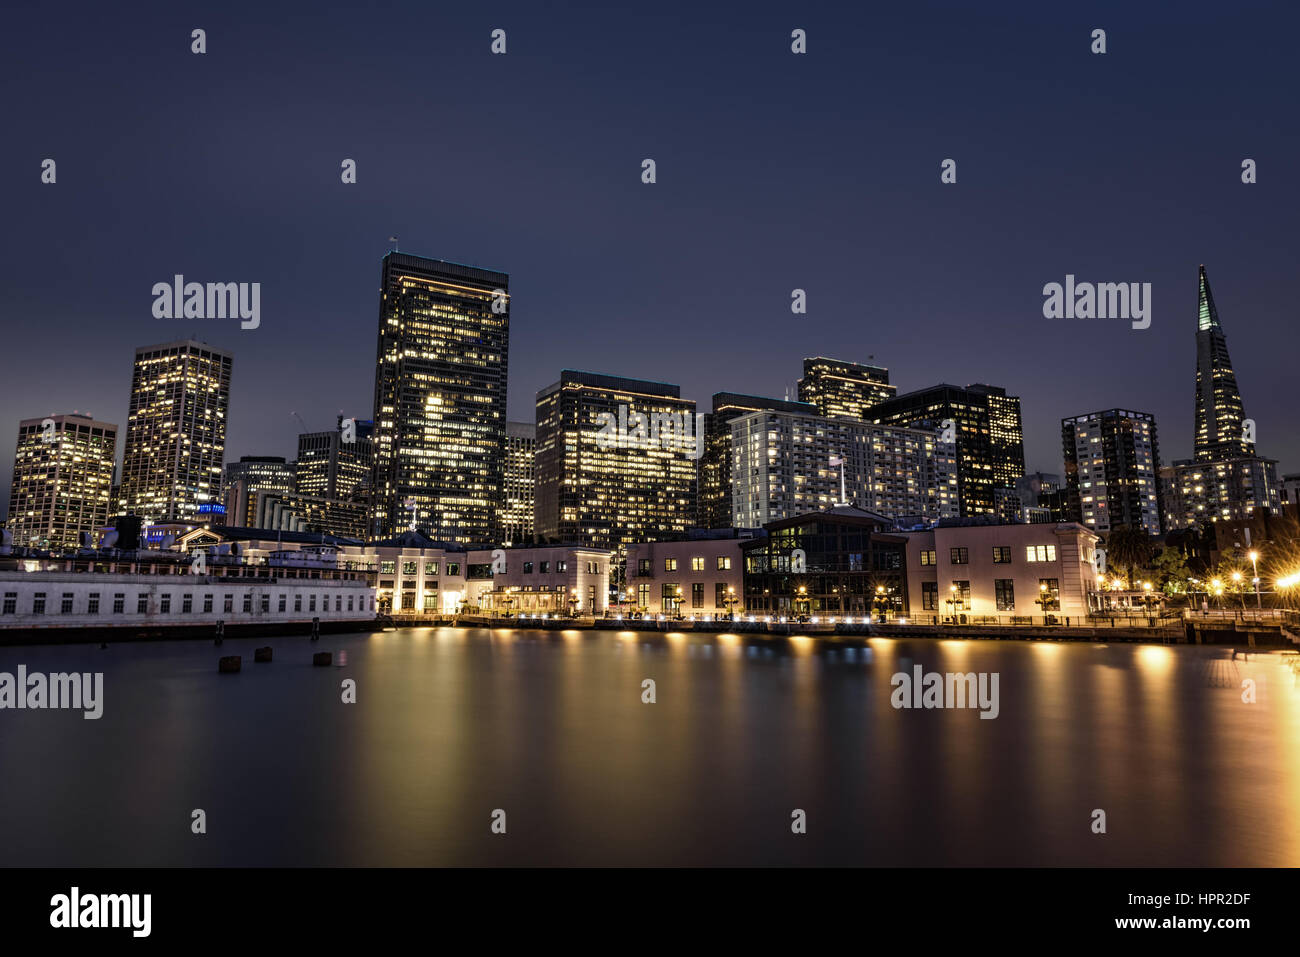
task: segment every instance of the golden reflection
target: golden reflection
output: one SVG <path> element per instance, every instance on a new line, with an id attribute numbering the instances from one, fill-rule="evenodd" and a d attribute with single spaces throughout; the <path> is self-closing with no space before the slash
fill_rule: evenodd
<path id="1" fill-rule="evenodd" d="M 1136 660 L 1143 671 L 1151 675 L 1163 674 L 1169 671 L 1174 663 L 1174 656 L 1172 651 L 1169 647 L 1154 645 L 1143 645 L 1137 650 Z"/>

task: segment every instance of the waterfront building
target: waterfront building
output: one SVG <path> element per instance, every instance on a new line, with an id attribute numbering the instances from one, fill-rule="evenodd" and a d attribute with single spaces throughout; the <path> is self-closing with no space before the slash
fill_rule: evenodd
<path id="1" fill-rule="evenodd" d="M 226 522 L 241 527 L 258 527 L 258 496 L 262 493 L 286 496 L 293 494 L 297 475 L 296 464 L 278 456 L 243 456 L 238 461 L 225 465 L 223 482 Z"/>
<path id="2" fill-rule="evenodd" d="M 888 370 L 884 368 L 822 357 L 804 358 L 802 378 L 798 381 L 798 394 L 801 401 L 814 406 L 819 414 L 827 417 L 848 418 L 860 421 L 870 421 L 867 411 L 877 405 L 896 396 L 896 387 L 890 384 Z"/>
<path id="3" fill-rule="evenodd" d="M 83 534 L 92 535 L 108 521 L 113 481 L 117 426 L 77 413 L 22 420 L 19 424 L 6 526 L 15 545 L 60 551 L 79 547 Z"/>
<path id="4" fill-rule="evenodd" d="M 189 339 L 138 348 L 135 353 L 121 480 L 119 512 L 140 515 L 147 523 L 163 520 L 193 520 L 201 504 L 220 501 L 233 354 L 196 340 Z"/>
<path id="5" fill-rule="evenodd" d="M 195 572 L 194 557 L 179 550 L 126 552 L 41 560 L 0 558 L 0 629 L 46 633 L 55 628 L 87 634 L 107 629 L 129 635 L 143 631 L 154 634 L 183 627 L 210 629 L 217 623 L 266 629 L 274 626 L 305 625 L 317 618 L 323 623 L 365 622 L 375 617 L 374 595 L 368 572 L 339 569 L 326 545 L 314 563 L 289 554 L 271 555 L 265 564 L 247 564 L 232 555 L 206 554 L 201 574 Z"/>
<path id="6" fill-rule="evenodd" d="M 390 538 L 343 546 L 341 552 L 343 561 L 374 569 L 377 605 L 381 613 L 413 616 L 454 614 L 481 610 L 482 596 L 492 589 L 491 549 L 470 549 L 459 543 L 434 541 L 421 530 L 407 530 Z"/>
<path id="7" fill-rule="evenodd" d="M 373 512 L 377 534 L 390 535 L 409 526 L 429 527 L 440 540 L 465 543 L 496 542 L 504 485 L 509 323 L 509 277 L 506 273 L 393 252 L 383 257 L 375 387 Z"/>
<path id="8" fill-rule="evenodd" d="M 529 545 L 506 548 L 489 552 L 488 557 L 493 563 L 491 589 L 480 597 L 480 606 L 489 612 L 531 615 L 572 613 L 582 617 L 599 617 L 608 611 L 611 552 L 601 549 L 568 545 Z"/>
<path id="9" fill-rule="evenodd" d="M 511 544 L 532 542 L 535 532 L 535 508 L 536 474 L 535 469 L 536 429 L 533 423 L 506 422 L 506 453 L 504 502 L 499 523 L 504 541 Z"/>
<path id="10" fill-rule="evenodd" d="M 743 611 L 744 599 L 743 545 L 762 533 L 747 529 L 720 529 L 716 530 L 694 530 L 684 539 L 637 543 L 628 546 L 625 587 L 615 600 L 619 612 L 711 619 Z"/>
<path id="11" fill-rule="evenodd" d="M 731 424 L 739 416 L 758 411 L 780 411 L 816 415 L 817 407 L 807 402 L 772 399 L 721 391 L 712 397 L 712 412 L 705 415 L 704 424 L 705 438 L 704 453 L 699 462 L 697 483 L 698 489 L 698 524 L 704 528 L 725 528 L 733 525 L 732 439 Z"/>
<path id="12" fill-rule="evenodd" d="M 1011 486 L 1024 474 L 1023 432 L 1019 397 L 1008 395 L 1004 388 L 981 384 L 968 385 L 964 388 L 949 384 L 941 384 L 883 401 L 870 409 L 870 418 L 876 423 L 903 426 L 954 435 L 957 451 L 959 512 L 964 517 L 995 512 L 993 488 Z"/>
<path id="13" fill-rule="evenodd" d="M 1062 419 L 1062 431 L 1069 520 L 1079 522 L 1098 532 L 1107 532 L 1119 525 L 1142 529 L 1151 535 L 1160 535 L 1163 507 L 1159 477 L 1160 461 L 1157 429 L 1154 417 L 1147 413 L 1115 409 Z"/>
<path id="14" fill-rule="evenodd" d="M 741 544 L 744 560 L 744 608 L 750 616 L 779 618 L 800 617 L 826 618 L 880 616 L 898 617 L 907 607 L 908 599 L 905 554 L 907 539 L 895 531 L 890 518 L 850 505 L 780 519 L 764 525 L 766 535 Z"/>
<path id="15" fill-rule="evenodd" d="M 301 433 L 298 438 L 298 454 L 295 467 L 295 485 L 290 490 L 305 496 L 342 500 L 349 499 L 361 486 L 368 486 L 372 479 L 373 459 L 373 421 L 344 418 L 340 413 L 335 430 Z"/>
<path id="16" fill-rule="evenodd" d="M 1080 624 L 1089 611 L 1089 594 L 1095 590 L 1095 552 L 1098 536 L 1082 524 L 977 524 L 955 523 L 924 530 L 899 533 L 906 539 L 907 615 L 914 624 L 948 621 L 977 624 L 999 616 L 1009 622 L 1013 617 L 1032 624 L 1031 617 L 1045 614 Z"/>
<path id="17" fill-rule="evenodd" d="M 559 381 L 537 393 L 536 504 L 536 537 L 620 552 L 625 544 L 684 532 L 694 524 L 696 463 L 702 454 L 703 436 L 693 400 L 681 399 L 679 386 L 565 369 Z"/>
<path id="18" fill-rule="evenodd" d="M 733 514 L 742 527 L 759 527 L 775 521 L 828 508 L 845 500 L 904 525 L 929 522 L 958 514 L 956 447 L 935 432 L 783 411 L 763 411 L 738 416 L 731 421 Z"/>

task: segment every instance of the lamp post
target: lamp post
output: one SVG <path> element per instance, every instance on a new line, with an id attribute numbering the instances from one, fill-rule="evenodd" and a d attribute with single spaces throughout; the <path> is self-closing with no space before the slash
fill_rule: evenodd
<path id="1" fill-rule="evenodd" d="M 1262 605 L 1260 589 L 1260 579 L 1258 573 L 1257 561 L 1259 556 L 1257 550 L 1252 550 L 1247 554 L 1252 562 L 1253 572 L 1253 580 L 1257 601 L 1257 611 L 1262 611 Z"/>
<path id="2" fill-rule="evenodd" d="M 1044 583 L 1040 583 L 1039 589 L 1040 595 L 1036 602 L 1041 605 L 1044 617 L 1044 624 L 1048 625 L 1048 606 L 1051 602 L 1048 592 L 1048 586 Z"/>
<path id="3" fill-rule="evenodd" d="M 1244 598 L 1241 593 L 1243 576 L 1239 570 L 1234 570 L 1231 575 L 1233 581 L 1236 589 L 1243 612 L 1244 612 Z"/>
<path id="4" fill-rule="evenodd" d="M 735 595 L 735 591 L 734 586 L 728 586 L 727 592 L 727 596 L 724 602 L 727 607 L 729 618 L 734 619 L 734 605 L 740 600 Z"/>
<path id="5" fill-rule="evenodd" d="M 1144 603 L 1146 607 L 1147 615 L 1151 624 L 1151 603 L 1153 598 L 1152 591 L 1152 583 L 1149 581 L 1143 581 L 1144 599 Z"/>
<path id="6" fill-rule="evenodd" d="M 949 607 L 949 615 L 955 625 L 956 622 L 956 607 L 959 602 L 957 595 L 957 586 L 954 584 L 950 586 L 950 597 L 946 600 Z"/>
<path id="7" fill-rule="evenodd" d="M 798 594 L 795 599 L 795 603 L 797 607 L 805 607 L 810 605 L 810 600 L 807 596 L 806 586 L 801 585 L 798 590 Z"/>
<path id="8" fill-rule="evenodd" d="M 570 590 L 572 591 L 568 600 L 570 617 L 575 617 L 576 606 L 578 605 L 579 601 L 576 586 Z"/>

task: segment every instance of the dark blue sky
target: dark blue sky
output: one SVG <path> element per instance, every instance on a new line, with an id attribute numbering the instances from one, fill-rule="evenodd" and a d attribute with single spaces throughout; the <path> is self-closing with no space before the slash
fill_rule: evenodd
<path id="1" fill-rule="evenodd" d="M 193 334 L 236 353 L 227 454 L 295 454 L 298 411 L 313 429 L 371 409 L 380 260 L 393 233 L 404 251 L 501 269 L 512 275 L 510 418 L 532 420 L 534 393 L 568 367 L 675 382 L 705 407 L 713 391 L 792 394 L 805 354 L 885 364 L 902 392 L 941 381 L 998 383 L 1023 397 L 1028 468 L 1061 471 L 1060 418 L 1117 405 L 1156 414 L 1164 460 L 1191 455 L 1197 263 L 1206 262 L 1260 452 L 1300 471 L 1300 431 L 1293 412 L 1300 156 L 1296 43 L 1300 17 L 1288 3 L 1151 4 L 929 3 L 882 5 L 799 3 L 587 5 L 537 4 L 185 4 L 31 7 L 7 15 L 0 42 L 4 95 L 0 291 L 5 373 L 0 391 L 0 482 L 6 495 L 18 419 L 77 409 L 125 425 L 133 348 Z M 1081 280 L 1153 283 L 1153 325 L 1143 332 L 1119 321 L 1043 319 L 1041 288 L 1070 272 Z M 193 280 L 262 283 L 262 327 L 242 332 L 235 321 L 153 319 L 151 287 L 178 272 Z M 507 29 L 508 55 L 489 54 L 491 29 Z M 790 290 L 808 290 L 808 315 L 790 314 Z M 808 30 L 809 54 L 790 54 L 792 28 Z M 342 159 L 358 160 L 358 185 L 340 183 Z M 958 184 L 940 184 L 940 162 L 957 159 Z M 1107 30 L 1108 54 L 1088 52 L 1094 27 Z M 190 54 L 192 28 L 207 30 L 207 55 Z M 39 183 L 43 158 L 57 160 L 57 185 Z M 1258 161 L 1258 184 L 1239 182 L 1244 157 Z M 658 183 L 641 184 L 640 162 L 656 159 Z"/>

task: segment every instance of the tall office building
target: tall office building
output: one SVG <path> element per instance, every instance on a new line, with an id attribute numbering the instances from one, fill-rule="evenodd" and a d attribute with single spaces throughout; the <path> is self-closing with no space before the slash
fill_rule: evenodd
<path id="1" fill-rule="evenodd" d="M 448 542 L 481 543 L 498 541 L 497 521 L 504 486 L 509 317 L 508 274 L 475 267 L 392 252 L 382 262 L 375 396 L 373 512 L 378 535 L 390 535 L 411 525 L 426 528 L 434 538 Z"/>
<path id="2" fill-rule="evenodd" d="M 681 399 L 679 386 L 612 376 L 564 370 L 560 380 L 537 394 L 536 505 L 536 535 L 566 543 L 617 550 L 627 543 L 652 541 L 658 536 L 683 533 L 694 524 L 696 462 L 702 452 L 703 438 L 696 420 L 694 400 Z"/>
<path id="3" fill-rule="evenodd" d="M 533 423 L 506 422 L 506 437 L 505 493 L 500 522 L 504 543 L 516 544 L 533 540 L 535 525 L 535 501 L 536 479 L 535 466 L 536 428 Z"/>
<path id="4" fill-rule="evenodd" d="M 1200 265 L 1199 270 L 1195 423 L 1195 461 L 1212 461 L 1255 455 L 1254 435 L 1246 435 L 1243 403 L 1204 266 Z"/>
<path id="5" fill-rule="evenodd" d="M 830 417 L 842 417 L 870 421 L 867 410 L 896 396 L 896 387 L 889 384 L 888 370 L 884 368 L 822 357 L 804 358 L 803 375 L 798 384 L 799 399 L 816 407 L 818 414 Z"/>
<path id="6" fill-rule="evenodd" d="M 1008 395 L 1004 388 L 981 384 L 968 385 L 964 388 L 949 384 L 940 384 L 885 401 L 871 408 L 869 416 L 876 423 L 898 425 L 942 433 L 950 427 L 956 440 L 958 464 L 958 490 L 961 517 L 995 513 L 995 486 L 1013 487 L 1024 474 L 1023 433 L 1019 397 Z"/>
<path id="7" fill-rule="evenodd" d="M 756 411 L 781 411 L 817 415 L 817 406 L 801 401 L 779 400 L 720 391 L 712 397 L 712 412 L 705 416 L 705 446 L 698 470 L 698 524 L 705 528 L 725 528 L 734 526 L 732 510 L 732 469 L 731 422 L 738 417 Z"/>
<path id="8" fill-rule="evenodd" d="M 352 496 L 358 487 L 370 484 L 373 466 L 372 438 L 374 423 L 368 420 L 346 419 L 339 414 L 335 430 L 301 433 L 298 438 L 298 454 L 296 468 L 296 492 L 303 495 L 342 500 Z"/>
<path id="9" fill-rule="evenodd" d="M 118 426 L 75 413 L 23 420 L 19 423 L 7 523 L 15 545 L 40 547 L 56 551 L 78 547 L 81 533 L 92 533 L 108 524 Z"/>
<path id="10" fill-rule="evenodd" d="M 201 505 L 218 502 L 220 494 L 233 354 L 195 340 L 182 340 L 136 349 L 121 480 L 120 510 L 141 516 L 146 524 L 164 520 L 193 521 Z"/>
<path id="11" fill-rule="evenodd" d="M 1194 454 L 1193 460 L 1177 460 L 1160 472 L 1166 531 L 1206 522 L 1237 521 L 1281 511 L 1281 490 L 1276 460 L 1257 456 L 1253 432 L 1244 416 L 1244 408 L 1204 266 L 1199 268 L 1197 331 L 1197 361 Z"/>
<path id="12" fill-rule="evenodd" d="M 733 420 L 733 515 L 737 526 L 757 528 L 767 523 L 847 504 L 884 516 L 905 527 L 958 516 L 956 447 L 935 432 L 781 411 L 764 411 L 743 415 Z"/>
<path id="13" fill-rule="evenodd" d="M 1161 532 L 1163 507 L 1159 476 L 1160 462 L 1156 422 L 1151 414 L 1115 409 L 1062 419 L 1062 435 L 1069 518 L 1099 532 L 1105 532 L 1119 526 L 1139 528 L 1154 536 Z"/>
<path id="14" fill-rule="evenodd" d="M 262 527 L 258 522 L 258 494 L 265 492 L 286 497 L 294 492 L 297 474 L 296 464 L 275 456 L 243 456 L 235 463 L 225 466 L 223 483 L 226 525 L 254 528 Z"/>

